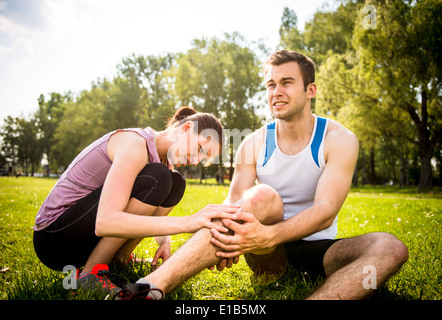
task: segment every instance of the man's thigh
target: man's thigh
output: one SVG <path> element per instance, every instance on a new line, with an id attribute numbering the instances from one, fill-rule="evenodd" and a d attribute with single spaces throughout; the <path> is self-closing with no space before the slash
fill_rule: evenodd
<path id="1" fill-rule="evenodd" d="M 380 232 L 374 232 L 350 238 L 345 238 L 331 246 L 324 256 L 324 266 L 327 276 L 359 259 L 359 258 L 373 256 L 384 256 L 388 259 L 389 251 L 383 249 L 388 249 L 389 244 L 393 241 L 398 241 L 396 237 L 388 233 Z"/>
<path id="2" fill-rule="evenodd" d="M 287 265 L 290 265 L 297 270 L 307 274 L 313 279 L 319 276 L 325 277 L 326 273 L 324 269 L 324 257 L 329 248 L 341 239 L 327 239 L 325 240 L 309 241 L 301 240 L 277 246 L 273 252 L 264 255 L 248 254 L 244 255 L 245 259 L 249 266 L 256 275 L 271 274 L 278 276 L 282 275 L 286 269 Z"/>
<path id="3" fill-rule="evenodd" d="M 321 240 L 314 240 L 312 241 L 300 240 L 284 244 L 286 250 L 289 264 L 295 269 L 307 275 L 311 278 L 314 279 L 318 277 L 325 277 L 326 275 L 324 263 L 324 258 L 329 248 L 342 240 L 340 239 L 325 239 Z"/>
<path id="4" fill-rule="evenodd" d="M 256 276 L 261 276 L 265 275 L 276 279 L 283 275 L 286 269 L 287 265 L 287 256 L 286 251 L 283 245 L 279 245 L 270 253 L 261 255 L 252 253 L 244 254 L 244 257 L 247 263 Z"/>

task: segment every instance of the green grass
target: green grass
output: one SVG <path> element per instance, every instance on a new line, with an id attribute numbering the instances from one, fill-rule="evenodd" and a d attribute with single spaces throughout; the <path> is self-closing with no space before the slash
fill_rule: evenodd
<path id="1" fill-rule="evenodd" d="M 432 193 L 418 193 L 415 188 L 400 189 L 391 187 L 366 187 L 352 189 L 340 213 L 338 224 L 339 232 L 338 237 L 349 237 L 376 231 L 385 231 L 394 234 L 406 244 L 409 249 L 410 257 L 399 273 L 392 277 L 383 288 L 373 298 L 385 300 L 438 300 L 442 299 L 440 233 L 441 229 L 442 193 L 438 188 Z M 32 228 L 36 212 L 55 182 L 53 179 L 23 177 L 18 179 L 14 178 L 0 178 L 0 300 L 51 300 L 104 299 L 102 293 L 63 289 L 62 282 L 66 274 L 50 270 L 40 263 L 34 252 L 32 242 Z M 232 268 L 222 272 L 205 270 L 184 283 L 167 296 L 167 299 L 188 299 L 197 300 L 220 299 L 278 300 L 291 299 L 296 300 L 301 299 L 319 284 L 306 279 L 294 270 L 288 270 L 284 276 L 275 282 L 268 284 L 259 279 L 255 279 L 242 257 L 239 263 Z M 217 186 L 210 181 L 204 186 L 190 180 L 184 198 L 174 211 L 172 215 L 187 215 L 198 210 L 207 204 L 222 202 L 228 193 L 228 186 Z M 150 272 L 150 266 L 146 264 L 135 264 L 127 266 L 113 265 L 113 270 L 118 276 L 116 283 L 133 281 Z M 138 256 L 145 258 L 153 257 L 156 250 L 156 245 L 154 239 L 145 239 L 137 248 L 135 252 Z M 189 234 L 172 235 L 172 251 L 176 250 L 189 238 Z"/>

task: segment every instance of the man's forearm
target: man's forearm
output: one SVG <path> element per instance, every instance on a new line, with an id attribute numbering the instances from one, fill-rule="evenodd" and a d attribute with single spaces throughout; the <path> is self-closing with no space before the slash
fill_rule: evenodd
<path id="1" fill-rule="evenodd" d="M 273 246 L 302 239 L 327 228 L 333 223 L 337 213 L 328 212 L 323 206 L 316 205 L 303 211 L 284 221 L 268 226 L 268 233 L 271 238 L 270 244 Z"/>

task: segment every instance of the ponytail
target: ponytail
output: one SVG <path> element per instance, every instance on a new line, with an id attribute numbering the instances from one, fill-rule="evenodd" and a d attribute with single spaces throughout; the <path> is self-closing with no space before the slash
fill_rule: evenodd
<path id="1" fill-rule="evenodd" d="M 167 128 L 170 128 L 181 124 L 184 119 L 188 118 L 188 117 L 197 113 L 197 111 L 190 107 L 185 106 L 181 107 L 176 111 L 174 115 L 168 122 Z"/>

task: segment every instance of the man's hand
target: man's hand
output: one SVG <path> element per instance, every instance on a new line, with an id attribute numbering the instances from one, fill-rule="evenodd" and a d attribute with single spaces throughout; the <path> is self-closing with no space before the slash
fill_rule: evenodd
<path id="1" fill-rule="evenodd" d="M 228 228 L 234 232 L 234 235 L 226 235 L 221 233 L 215 229 L 211 229 L 212 236 L 211 243 L 225 251 L 218 251 L 216 255 L 220 258 L 235 258 L 242 254 L 259 251 L 272 247 L 271 240 L 270 226 L 266 226 L 260 223 L 258 219 L 253 214 L 245 212 L 240 212 L 237 215 L 235 220 L 227 219 L 222 219 L 223 224 Z"/>

